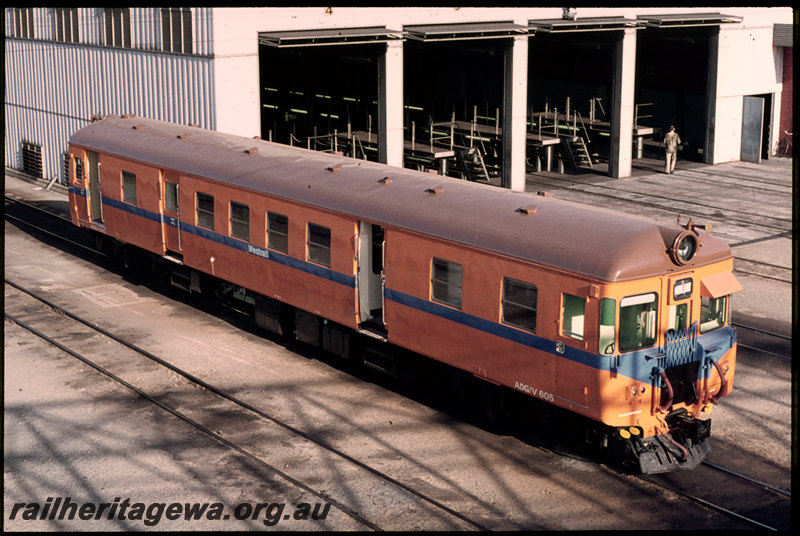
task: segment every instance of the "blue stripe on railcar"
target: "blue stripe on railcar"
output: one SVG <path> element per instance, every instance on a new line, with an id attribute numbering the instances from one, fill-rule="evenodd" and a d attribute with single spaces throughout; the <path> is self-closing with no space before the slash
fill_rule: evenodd
<path id="1" fill-rule="evenodd" d="M 647 357 L 657 353 L 658 347 L 612 356 L 604 356 L 565 345 L 563 353 L 557 352 L 555 341 L 526 332 L 492 321 L 486 320 L 453 308 L 390 289 L 385 287 L 384 295 L 387 300 L 442 318 L 446 319 L 471 328 L 582 364 L 600 371 L 611 372 L 645 383 L 653 382 L 654 359 Z M 718 358 L 731 347 L 735 339 L 735 332 L 730 326 L 698 337 L 701 348 L 713 346 Z M 710 375 L 709 369 L 700 374 Z"/>
<path id="2" fill-rule="evenodd" d="M 388 300 L 508 340 L 599 370 L 621 375 L 643 383 L 650 383 L 653 379 L 654 361 L 649 357 L 659 350 L 653 348 L 612 356 L 603 356 L 565 345 L 562 353 L 557 352 L 555 341 L 488 320 L 439 304 L 394 290 L 385 287 L 383 296 Z M 346 275 L 315 264 L 300 260 L 235 239 L 195 225 L 181 222 L 180 229 L 196 236 L 255 255 L 270 261 L 352 288 L 356 286 L 355 276 Z M 735 329 L 727 327 L 697 337 L 701 350 L 716 360 L 728 350 L 736 339 Z M 177 227 L 178 222 L 173 218 L 119 201 L 103 197 L 104 204 L 152 221 Z M 87 190 L 70 186 L 69 192 L 86 198 Z M 709 376 L 711 371 L 701 367 L 700 376 Z"/>
<path id="3" fill-rule="evenodd" d="M 344 274 L 316 264 L 290 257 L 280 253 L 255 246 L 247 242 L 236 239 L 196 225 L 180 222 L 180 230 L 207 240 L 251 254 L 259 257 L 333 282 L 351 288 L 355 288 L 356 284 L 355 276 Z M 151 221 L 178 227 L 178 221 L 174 218 L 120 201 L 103 196 L 102 200 L 103 204 Z M 85 189 L 69 186 L 69 192 L 82 197 L 88 197 Z"/>

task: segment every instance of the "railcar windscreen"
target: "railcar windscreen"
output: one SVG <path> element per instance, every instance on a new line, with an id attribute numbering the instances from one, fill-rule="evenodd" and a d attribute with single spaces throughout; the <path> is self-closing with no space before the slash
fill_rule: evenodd
<path id="1" fill-rule="evenodd" d="M 701 299 L 700 322 L 700 332 L 704 333 L 721 327 L 725 324 L 727 305 L 729 295 L 716 298 L 712 298 L 704 296 Z"/>
<path id="2" fill-rule="evenodd" d="M 656 339 L 658 301 L 656 292 L 626 297 L 620 301 L 620 351 L 631 351 L 654 346 Z"/>

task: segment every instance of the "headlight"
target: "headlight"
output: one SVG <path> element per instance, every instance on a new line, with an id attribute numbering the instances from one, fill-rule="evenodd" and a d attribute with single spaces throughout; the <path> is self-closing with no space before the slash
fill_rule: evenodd
<path id="1" fill-rule="evenodd" d="M 693 259 L 697 251 L 698 244 L 696 236 L 689 232 L 685 232 L 678 235 L 675 239 L 669 252 L 670 256 L 675 264 L 682 265 Z"/>

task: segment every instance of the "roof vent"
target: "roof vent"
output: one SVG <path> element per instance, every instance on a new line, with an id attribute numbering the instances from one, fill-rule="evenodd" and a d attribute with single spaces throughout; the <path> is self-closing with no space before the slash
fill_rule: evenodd
<path id="1" fill-rule="evenodd" d="M 191 135 L 188 133 L 181 133 L 183 134 L 179 134 L 175 137 L 178 139 L 184 139 L 189 137 Z"/>
<path id="2" fill-rule="evenodd" d="M 425 192 L 430 193 L 436 195 L 438 195 L 444 192 L 444 186 L 442 185 L 438 185 L 435 187 L 426 189 Z"/>
<path id="3" fill-rule="evenodd" d="M 249 155 L 253 155 L 258 154 L 258 148 L 256 147 L 251 147 L 253 148 L 245 149 L 244 152 L 245 153 Z"/>
<path id="4" fill-rule="evenodd" d="M 325 168 L 325 170 L 334 173 L 340 172 L 342 169 L 342 165 L 340 164 L 336 164 L 336 165 L 329 167 Z"/>
<path id="5" fill-rule="evenodd" d="M 132 127 L 132 129 L 137 130 L 143 129 L 144 127 L 144 125 L 142 124 L 137 124 Z"/>
<path id="6" fill-rule="evenodd" d="M 529 205 L 518 208 L 516 211 L 524 215 L 530 215 L 534 214 L 538 211 L 538 207 L 535 205 Z"/>
<path id="7" fill-rule="evenodd" d="M 381 184 L 387 185 L 392 183 L 392 179 L 388 176 L 376 181 Z"/>

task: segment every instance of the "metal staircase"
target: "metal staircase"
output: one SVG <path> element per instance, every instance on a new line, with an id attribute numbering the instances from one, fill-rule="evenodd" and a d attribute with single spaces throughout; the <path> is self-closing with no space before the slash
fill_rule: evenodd
<path id="1" fill-rule="evenodd" d="M 572 168 L 576 168 L 584 166 L 593 167 L 593 163 L 585 142 L 583 136 L 575 136 L 570 138 L 562 138 L 562 143 L 565 149 L 564 151 L 568 158 Z"/>

